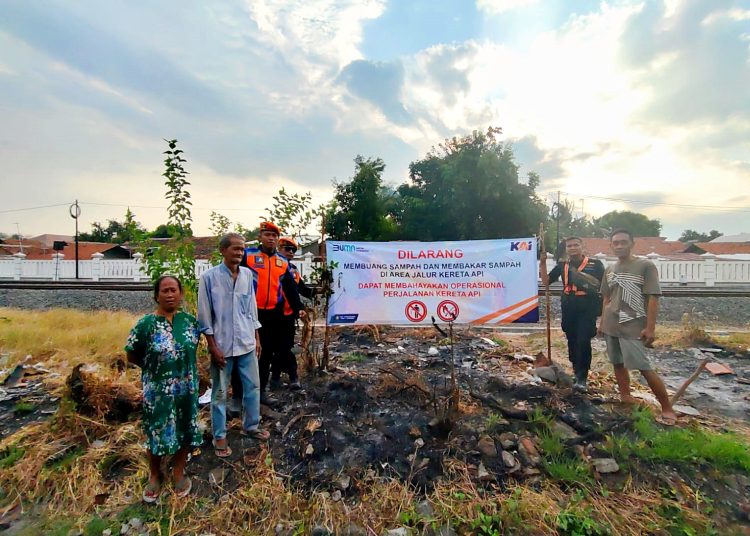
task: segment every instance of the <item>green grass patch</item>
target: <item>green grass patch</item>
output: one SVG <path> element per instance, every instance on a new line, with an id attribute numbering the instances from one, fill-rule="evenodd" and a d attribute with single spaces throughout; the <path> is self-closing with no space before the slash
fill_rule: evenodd
<path id="1" fill-rule="evenodd" d="M 18 401 L 14 406 L 14 410 L 15 415 L 20 416 L 26 415 L 34 412 L 37 406 L 36 405 L 26 401 Z"/>
<path id="2" fill-rule="evenodd" d="M 499 348 L 504 349 L 508 348 L 509 346 L 508 342 L 505 340 L 495 335 L 492 336 L 488 338 L 497 344 Z"/>
<path id="3" fill-rule="evenodd" d="M 685 514 L 682 508 L 676 503 L 671 502 L 669 503 L 663 503 L 655 508 L 655 512 L 660 516 L 661 520 L 658 526 L 651 527 L 656 532 L 660 532 L 674 536 L 716 536 L 718 534 L 709 521 L 707 524 L 691 522 Z"/>
<path id="4" fill-rule="evenodd" d="M 365 355 L 360 352 L 355 351 L 350 353 L 346 354 L 340 358 L 340 363 L 362 363 L 367 359 Z"/>
<path id="5" fill-rule="evenodd" d="M 17 534 L 19 536 L 37 536 L 41 535 L 50 536 L 68 536 L 69 533 L 74 526 L 75 522 L 72 520 L 64 518 L 59 518 L 53 519 L 45 518 L 44 520 L 30 524 L 21 529 Z"/>
<path id="6" fill-rule="evenodd" d="M 83 447 L 78 446 L 76 447 L 67 449 L 55 456 L 51 457 L 45 462 L 44 467 L 51 471 L 58 471 L 66 469 L 72 465 L 78 457 L 80 457 L 84 452 Z"/>
<path id="7" fill-rule="evenodd" d="M 508 421 L 504 419 L 501 415 L 491 412 L 487 417 L 485 424 L 485 430 L 489 433 L 496 433 L 500 432 L 508 425 Z"/>
<path id="8" fill-rule="evenodd" d="M 25 451 L 26 450 L 16 445 L 10 445 L 0 453 L 0 469 L 6 469 L 11 467 L 19 460 L 24 456 Z"/>
<path id="9" fill-rule="evenodd" d="M 562 510 L 557 516 L 555 522 L 556 527 L 560 536 L 607 536 L 612 534 L 611 528 L 595 520 L 591 515 L 591 510 L 587 508 L 581 508 L 577 506 L 573 506 Z"/>
<path id="10" fill-rule="evenodd" d="M 607 450 L 619 461 L 627 463 L 627 459 L 633 456 L 653 462 L 707 463 L 719 469 L 730 470 L 740 469 L 750 473 L 750 447 L 736 434 L 711 432 L 697 427 L 661 429 L 654 423 L 652 413 L 647 408 L 634 410 L 633 427 L 636 433 L 635 439 L 624 436 L 610 436 L 606 444 Z"/>
<path id="11" fill-rule="evenodd" d="M 568 447 L 560 434 L 554 431 L 551 425 L 553 419 L 538 408 L 530 415 L 530 421 L 535 427 L 538 433 L 539 445 L 543 461 L 543 467 L 548 476 L 556 482 L 568 485 L 584 485 L 592 483 L 590 469 L 577 456 L 574 450 Z"/>
<path id="12" fill-rule="evenodd" d="M 83 533 L 84 536 L 101 536 L 104 530 L 109 529 L 113 529 L 112 532 L 115 533 L 115 528 L 116 528 L 114 524 L 95 515 L 86 525 L 84 528 Z"/>
<path id="13" fill-rule="evenodd" d="M 584 485 L 592 483 L 592 478 L 588 467 L 580 460 L 571 458 L 570 456 L 564 455 L 557 457 L 545 457 L 544 462 L 544 468 L 546 472 L 553 480 L 570 485 Z"/>
<path id="14" fill-rule="evenodd" d="M 168 502 L 164 501 L 163 503 L 152 505 L 148 505 L 141 503 L 132 504 L 120 512 L 117 516 L 117 526 L 126 523 L 133 518 L 138 518 L 146 525 L 158 524 L 158 528 L 149 526 L 151 534 L 172 534 L 170 526 L 170 519 L 174 514 L 174 520 L 179 521 L 187 518 L 194 512 L 194 508 L 208 507 L 208 503 L 196 502 L 195 506 L 188 506 L 181 511 L 176 513 L 172 512 Z"/>
<path id="15" fill-rule="evenodd" d="M 472 530 L 471 534 L 486 536 L 500 536 L 504 534 L 502 518 L 500 514 L 495 514 L 485 513 L 479 509 L 477 517 L 472 521 L 470 526 Z"/>

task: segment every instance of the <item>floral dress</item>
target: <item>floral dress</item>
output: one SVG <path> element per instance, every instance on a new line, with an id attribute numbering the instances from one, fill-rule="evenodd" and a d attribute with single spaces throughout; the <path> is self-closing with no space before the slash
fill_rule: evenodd
<path id="1" fill-rule="evenodd" d="M 171 323 L 164 317 L 152 313 L 140 319 L 130 333 L 124 350 L 142 356 L 142 367 L 143 405 L 142 420 L 149 450 L 156 456 L 172 455 L 184 446 L 198 446 L 202 444 L 202 435 L 198 427 L 198 375 L 196 359 L 196 349 L 199 338 L 199 330 L 196 318 L 186 312 L 176 312 Z"/>

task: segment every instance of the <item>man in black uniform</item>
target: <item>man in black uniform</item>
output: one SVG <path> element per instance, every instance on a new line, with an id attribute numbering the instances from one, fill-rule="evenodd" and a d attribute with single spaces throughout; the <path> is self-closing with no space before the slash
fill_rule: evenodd
<path id="1" fill-rule="evenodd" d="M 284 312 L 284 320 L 283 345 L 286 359 L 280 370 L 272 370 L 270 388 L 273 390 L 281 387 L 280 371 L 285 371 L 289 376 L 289 387 L 294 390 L 299 390 L 301 386 L 298 378 L 296 357 L 293 351 L 298 316 L 288 301 L 285 295 Z M 280 237 L 279 242 L 279 251 L 289 262 L 289 268 L 295 280 L 299 294 L 309 299 L 313 299 L 314 289 L 306 285 L 293 261 L 298 248 L 297 242 L 291 237 Z"/>
<path id="2" fill-rule="evenodd" d="M 583 243 L 580 237 L 570 237 L 565 240 L 566 261 L 560 262 L 547 275 L 545 258 L 540 260 L 540 274 L 543 283 L 552 283 L 562 278 L 563 290 L 561 299 L 562 319 L 562 329 L 567 336 L 569 357 L 575 372 L 575 379 L 574 389 L 582 392 L 586 391 L 587 378 L 592 356 L 591 339 L 597 334 L 596 320 L 601 314 L 601 300 L 599 292 L 605 268 L 599 260 L 591 259 L 583 254 Z"/>

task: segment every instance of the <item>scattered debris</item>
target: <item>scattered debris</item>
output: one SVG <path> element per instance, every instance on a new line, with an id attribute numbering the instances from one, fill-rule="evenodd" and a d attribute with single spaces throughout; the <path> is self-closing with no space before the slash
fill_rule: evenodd
<path id="1" fill-rule="evenodd" d="M 199 398 L 199 404 L 203 405 L 207 404 L 211 402 L 212 390 L 211 386 L 207 388 L 203 395 L 202 394 Z"/>
<path id="2" fill-rule="evenodd" d="M 487 470 L 483 462 L 480 462 L 477 469 L 477 477 L 480 481 L 491 480 L 493 479 L 492 475 Z"/>
<path id="3" fill-rule="evenodd" d="M 714 375 L 718 375 L 735 374 L 733 370 L 727 366 L 721 363 L 714 362 L 706 364 L 706 369 Z"/>
<path id="4" fill-rule="evenodd" d="M 225 480 L 227 473 L 225 469 L 221 467 L 217 467 L 209 471 L 209 477 L 208 479 L 211 486 L 217 487 L 221 487 Z"/>
<path id="5" fill-rule="evenodd" d="M 699 416 L 702 414 L 698 410 L 690 406 L 681 404 L 673 404 L 673 410 L 679 413 L 692 416 Z"/>
<path id="6" fill-rule="evenodd" d="M 619 466 L 614 458 L 598 458 L 596 459 L 592 459 L 591 462 L 597 472 L 602 474 L 615 473 L 619 471 Z"/>
<path id="7" fill-rule="evenodd" d="M 4 388 L 5 387 L 15 387 L 20 382 L 24 375 L 24 370 L 25 366 L 22 364 L 18 364 L 13 370 L 4 380 L 2 384 Z"/>
<path id="8" fill-rule="evenodd" d="M 515 433 L 509 432 L 505 432 L 499 435 L 499 439 L 501 446 L 504 450 L 510 450 L 515 449 L 517 445 L 518 438 Z"/>
<path id="9" fill-rule="evenodd" d="M 477 449 L 485 456 L 492 458 L 496 457 L 498 455 L 494 440 L 486 435 L 481 437 L 477 445 Z"/>
<path id="10" fill-rule="evenodd" d="M 506 450 L 502 450 L 502 460 L 506 467 L 510 469 L 515 467 L 520 464 L 516 459 L 512 453 Z"/>
<path id="11" fill-rule="evenodd" d="M 541 462 L 541 457 L 533 441 L 530 437 L 527 436 L 520 438 L 518 448 L 519 454 L 526 465 L 535 466 L 539 465 Z"/>

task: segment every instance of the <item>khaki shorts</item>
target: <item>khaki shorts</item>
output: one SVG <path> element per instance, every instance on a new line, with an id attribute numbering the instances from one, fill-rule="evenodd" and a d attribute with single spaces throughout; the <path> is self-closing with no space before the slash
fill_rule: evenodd
<path id="1" fill-rule="evenodd" d="M 635 339 L 628 339 L 604 335 L 607 346 L 607 352 L 610 362 L 614 365 L 624 365 L 626 369 L 643 371 L 644 370 L 652 370 L 652 366 L 649 360 L 646 348 L 641 340 Z"/>

